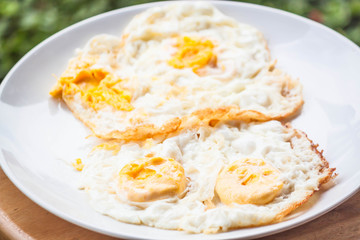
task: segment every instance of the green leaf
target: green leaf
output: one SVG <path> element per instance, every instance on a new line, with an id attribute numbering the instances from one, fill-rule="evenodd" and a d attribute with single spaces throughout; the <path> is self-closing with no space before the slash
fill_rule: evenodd
<path id="1" fill-rule="evenodd" d="M 20 7 L 19 3 L 16 1 L 4 1 L 0 2 L 0 15 L 4 16 L 5 17 L 11 17 L 18 14 Z"/>
<path id="2" fill-rule="evenodd" d="M 351 11 L 350 6 L 346 1 L 338 0 L 327 0 L 329 1 L 325 1 L 323 6 L 323 10 L 324 16 L 323 14 L 324 22 L 325 24 L 333 28 L 337 28 L 338 27 L 342 28 L 349 24 L 349 23 L 351 19 Z"/>
<path id="3" fill-rule="evenodd" d="M 357 44 L 360 45 L 360 26 L 359 24 L 357 25 L 352 27 L 347 30 L 346 35 L 347 37 Z"/>

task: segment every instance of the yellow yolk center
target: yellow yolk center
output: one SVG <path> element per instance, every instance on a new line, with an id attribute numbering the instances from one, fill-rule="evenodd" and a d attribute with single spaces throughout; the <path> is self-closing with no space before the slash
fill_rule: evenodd
<path id="1" fill-rule="evenodd" d="M 186 36 L 182 38 L 179 38 L 177 44 L 175 45 L 178 49 L 177 53 L 173 57 L 173 58 L 168 61 L 168 64 L 174 67 L 179 69 L 186 68 L 191 68 L 196 74 L 199 69 L 208 65 L 216 65 L 216 56 L 213 52 L 214 44 L 209 40 L 204 40 L 188 37 Z"/>
<path id="2" fill-rule="evenodd" d="M 246 158 L 246 159 L 235 161 L 223 169 L 218 176 L 215 189 L 222 202 L 228 205 L 233 203 L 242 204 L 265 204 L 271 202 L 281 190 L 283 185 L 283 181 L 279 180 L 280 172 L 275 168 L 261 159 Z"/>
<path id="3" fill-rule="evenodd" d="M 113 155 L 115 155 L 120 151 L 121 147 L 121 146 L 118 142 L 114 141 L 107 141 L 107 142 L 99 144 L 100 145 L 95 146 L 92 150 L 92 152 L 97 150 L 100 149 L 110 151 L 112 151 Z"/>
<path id="4" fill-rule="evenodd" d="M 78 171 L 82 171 L 84 167 L 84 164 L 83 164 L 81 159 L 79 158 L 78 157 L 75 161 L 75 162 L 72 163 L 72 166 Z"/>
<path id="5" fill-rule="evenodd" d="M 129 163 L 122 168 L 119 174 L 119 184 L 120 192 L 124 192 L 126 195 L 128 200 L 135 202 L 142 202 L 158 200 L 176 196 L 181 197 L 185 191 L 187 183 L 183 167 L 176 161 L 170 158 L 166 159 L 159 157 L 153 157 L 151 158 L 145 158 L 136 160 Z"/>
<path id="6" fill-rule="evenodd" d="M 64 77 L 59 79 L 59 84 L 63 86 L 63 94 L 68 95 L 74 95 L 80 92 L 82 100 L 95 110 L 98 110 L 102 108 L 111 105 L 115 110 L 129 111 L 133 110 L 133 106 L 130 104 L 131 98 L 130 93 L 121 86 L 122 80 L 109 73 L 108 73 L 101 69 L 93 69 L 89 70 L 82 70 L 74 77 Z M 59 88 L 49 93 L 54 96 L 59 95 Z"/>

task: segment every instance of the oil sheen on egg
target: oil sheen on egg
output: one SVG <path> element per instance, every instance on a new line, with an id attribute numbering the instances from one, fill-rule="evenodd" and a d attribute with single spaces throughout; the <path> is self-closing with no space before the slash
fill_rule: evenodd
<path id="1" fill-rule="evenodd" d="M 283 119 L 295 113 L 303 105 L 301 83 L 274 67 L 265 39 L 261 32 L 249 25 L 241 23 L 225 15 L 207 2 L 189 2 L 172 3 L 148 9 L 135 17 L 128 23 L 121 36 L 103 35 L 94 36 L 83 48 L 77 51 L 77 56 L 70 61 L 66 70 L 60 77 L 51 92 L 53 97 L 62 97 L 74 114 L 101 138 L 141 139 L 192 127 L 211 121 L 228 119 L 257 120 Z"/>
<path id="2" fill-rule="evenodd" d="M 98 146 L 90 155 L 81 173 L 81 185 L 89 195 L 91 205 L 99 212 L 124 222 L 142 224 L 164 229 L 173 229 L 196 233 L 212 233 L 229 229 L 267 224 L 279 221 L 293 210 L 305 202 L 324 183 L 331 179 L 334 169 L 329 168 L 328 164 L 304 133 L 275 121 L 263 123 L 235 123 L 231 122 L 220 124 L 213 128 L 203 127 L 197 130 L 188 130 L 172 136 L 161 142 L 150 140 L 143 142 L 132 142 L 121 145 L 113 143 L 115 147 Z"/>

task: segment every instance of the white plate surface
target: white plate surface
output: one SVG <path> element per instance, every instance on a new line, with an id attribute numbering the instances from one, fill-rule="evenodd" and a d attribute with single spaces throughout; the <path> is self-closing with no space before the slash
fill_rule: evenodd
<path id="1" fill-rule="evenodd" d="M 213 235 L 190 234 L 122 223 L 97 213 L 89 207 L 85 193 L 75 188 L 78 175 L 70 166 L 60 159 L 66 157 L 70 159 L 79 155 L 83 149 L 82 143 L 89 132 L 70 112 L 65 106 L 50 98 L 49 91 L 56 81 L 53 75 L 59 76 L 65 68 L 68 60 L 73 56 L 76 48 L 83 47 L 92 36 L 103 33 L 120 35 L 123 28 L 134 15 L 149 7 L 166 3 L 146 4 L 105 13 L 71 26 L 47 39 L 24 56 L 7 75 L 0 88 L 0 165 L 13 183 L 32 200 L 49 211 L 66 220 L 91 230 L 118 237 L 156 239 L 232 239 L 253 238 L 268 235 L 297 226 L 313 219 L 332 209 L 347 199 L 359 189 L 360 183 L 360 50 L 356 45 L 339 34 L 319 24 L 298 16 L 270 8 L 249 4 L 219 1 L 213 4 L 226 14 L 240 21 L 253 25 L 263 32 L 268 42 L 273 59 L 279 60 L 277 66 L 296 78 L 300 79 L 304 87 L 304 96 L 305 104 L 301 114 L 293 122 L 293 126 L 305 131 L 314 142 L 319 144 L 331 167 L 336 167 L 338 175 L 333 186 L 325 191 L 315 194 L 311 202 L 281 223 L 266 226 L 236 230 Z"/>

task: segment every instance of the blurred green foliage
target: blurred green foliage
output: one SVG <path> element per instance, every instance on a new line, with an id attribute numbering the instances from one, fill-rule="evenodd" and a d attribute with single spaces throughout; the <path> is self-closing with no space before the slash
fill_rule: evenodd
<path id="1" fill-rule="evenodd" d="M 0 0 L 0 82 L 13 65 L 27 52 L 36 45 L 51 35 L 68 26 L 84 19 L 107 11 L 132 5 L 157 1 L 135 0 L 108 0 L 98 1 L 76 0 L 55 0 L 51 1 L 43 0 Z M 360 0 L 245 0 L 244 2 L 259 4 L 281 9 L 310 18 L 324 24 L 346 36 L 360 46 Z"/>

